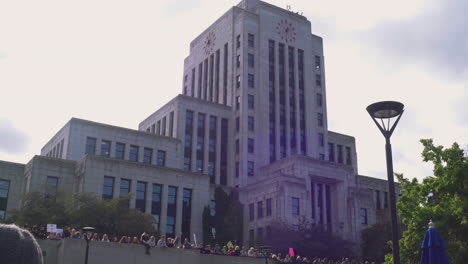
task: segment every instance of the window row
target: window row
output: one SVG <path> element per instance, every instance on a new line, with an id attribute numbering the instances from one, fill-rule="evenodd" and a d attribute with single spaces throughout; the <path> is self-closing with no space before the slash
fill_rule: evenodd
<path id="1" fill-rule="evenodd" d="M 0 220 L 5 220 L 6 216 L 7 205 L 8 199 L 9 194 L 10 182 L 11 181 L 7 180 L 0 179 Z"/>
<path id="2" fill-rule="evenodd" d="M 345 146 L 347 147 L 343 148 L 343 145 L 337 144 L 335 149 L 335 144 L 333 143 L 328 143 L 328 160 L 332 162 L 336 162 L 340 164 L 352 165 L 352 158 L 351 147 Z M 324 137 L 319 134 L 319 145 L 323 147 L 323 138 Z M 336 154 L 335 152 L 336 149 Z"/>
<path id="3" fill-rule="evenodd" d="M 174 111 L 171 111 L 169 115 L 168 121 L 167 122 L 167 117 L 165 116 L 160 120 L 153 124 L 149 127 L 146 130 L 146 132 L 158 135 L 165 136 L 173 137 L 174 123 Z M 168 128 L 167 130 L 165 129 Z"/>
<path id="4" fill-rule="evenodd" d="M 58 158 L 63 158 L 62 153 L 63 155 L 64 139 L 62 139 L 59 143 L 54 146 L 46 155 L 47 157 Z"/>
<path id="5" fill-rule="evenodd" d="M 248 33 L 247 38 L 248 36 L 247 43 L 249 48 L 254 48 L 255 44 L 255 35 L 250 33 Z M 236 40 L 236 48 L 240 48 L 241 46 L 241 35 L 237 35 Z"/>
<path id="6" fill-rule="evenodd" d="M 265 200 L 265 207 L 264 205 L 264 201 L 258 201 L 257 203 L 256 218 L 255 217 L 255 203 L 250 203 L 249 206 L 249 219 L 250 221 L 254 221 L 256 219 L 262 219 L 264 216 L 268 217 L 272 216 L 272 198 L 269 198 Z"/>
<path id="7" fill-rule="evenodd" d="M 373 190 L 375 206 L 376 210 L 379 210 L 383 208 L 385 209 L 389 207 L 388 198 L 388 192 L 384 191 L 377 190 Z M 382 198 L 384 199 L 381 199 L 381 195 L 382 193 Z"/>
<path id="8" fill-rule="evenodd" d="M 149 213 L 153 216 L 158 227 L 160 230 L 160 222 L 162 205 L 163 185 L 156 183 L 148 184 L 148 182 L 140 181 L 136 181 L 136 185 L 135 208 L 143 212 Z M 168 186 L 167 191 L 167 203 L 166 222 L 165 233 L 169 236 L 174 236 L 175 232 L 175 226 L 177 214 L 177 197 L 179 187 L 173 186 Z M 192 203 L 193 189 L 183 188 L 182 199 L 182 239 L 186 238 L 190 239 L 190 229 L 192 210 Z M 114 186 L 116 178 L 108 176 L 104 176 L 102 199 L 112 199 L 114 196 Z M 120 178 L 120 196 L 123 196 L 131 192 L 131 187 L 132 181 L 129 179 Z M 151 200 L 150 208 L 146 208 L 147 199 Z M 148 191 L 148 186 L 152 188 Z"/>
<path id="9" fill-rule="evenodd" d="M 148 164 L 155 164 L 161 166 L 166 166 L 166 151 L 160 150 L 156 150 L 156 158 L 153 162 L 153 156 L 154 148 L 143 147 L 143 156 L 144 157 L 140 158 L 140 146 L 133 145 L 129 145 L 128 150 L 127 149 L 127 144 L 119 142 L 115 142 L 115 151 L 114 158 L 123 160 L 126 156 L 126 152 L 128 151 L 128 161 L 141 162 Z M 109 157 L 111 156 L 111 149 L 112 141 L 102 139 L 100 145 L 100 150 L 98 154 L 102 156 Z M 85 150 L 85 154 L 96 154 L 96 150 L 97 138 L 87 137 L 86 142 Z"/>

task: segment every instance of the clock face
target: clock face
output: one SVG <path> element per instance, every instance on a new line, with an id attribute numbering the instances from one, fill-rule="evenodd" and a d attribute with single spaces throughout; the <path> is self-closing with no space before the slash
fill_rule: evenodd
<path id="1" fill-rule="evenodd" d="M 290 43 L 295 41 L 296 37 L 296 34 L 295 29 L 291 22 L 290 22 L 285 19 L 283 21 L 283 19 L 279 22 L 277 23 L 277 27 L 276 27 L 278 34 L 281 38 L 281 40 L 285 41 L 286 43 Z"/>
<path id="2" fill-rule="evenodd" d="M 206 55 L 209 55 L 213 50 L 215 43 L 216 37 L 214 33 L 213 32 L 209 32 L 205 39 L 204 46 L 204 51 Z"/>

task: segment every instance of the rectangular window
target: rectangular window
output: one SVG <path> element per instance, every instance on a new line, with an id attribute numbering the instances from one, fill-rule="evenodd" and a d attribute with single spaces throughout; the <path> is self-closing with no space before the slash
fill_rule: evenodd
<path id="1" fill-rule="evenodd" d="M 161 120 L 159 120 L 158 122 L 157 120 L 156 131 L 156 135 L 161 135 Z"/>
<path id="2" fill-rule="evenodd" d="M 384 208 L 388 208 L 388 193 L 384 191 L 383 193 L 384 203 Z"/>
<path id="3" fill-rule="evenodd" d="M 153 149 L 151 148 L 144 148 L 143 164 L 144 163 L 149 164 L 153 163 L 152 162 Z"/>
<path id="4" fill-rule="evenodd" d="M 140 210 L 142 212 L 146 212 L 146 194 L 147 184 L 148 183 L 139 181 L 137 182 L 136 197 L 136 203 L 135 208 Z"/>
<path id="5" fill-rule="evenodd" d="M 217 117 L 215 116 L 210 116 L 209 119 L 209 134 L 208 165 L 208 174 L 210 177 L 210 181 L 213 185 L 214 184 L 216 180 L 215 175 L 216 165 L 215 167 L 216 161 L 216 153 L 217 131 Z"/>
<path id="6" fill-rule="evenodd" d="M 317 88 L 321 88 L 321 75 L 320 74 L 316 74 L 316 86 Z"/>
<path id="7" fill-rule="evenodd" d="M 193 126 L 193 115 L 194 115 L 193 111 L 188 110 L 186 111 L 185 124 L 185 132 L 184 153 L 184 170 L 189 171 L 191 170 L 191 166 L 192 146 Z"/>
<path id="8" fill-rule="evenodd" d="M 157 226 L 158 231 L 159 229 L 160 217 L 161 213 L 161 209 L 162 189 L 162 185 L 158 184 L 152 184 L 153 189 L 152 190 L 151 210 L 151 213 L 156 222 Z"/>
<path id="9" fill-rule="evenodd" d="M 327 219 L 326 220 L 328 228 L 328 230 L 331 234 L 332 229 L 331 220 L 332 220 L 331 217 L 332 210 L 331 209 L 331 196 L 330 187 L 331 186 L 327 185 L 325 187 L 325 195 L 326 211 L 326 215 Z"/>
<path id="10" fill-rule="evenodd" d="M 360 223 L 366 225 L 368 224 L 367 217 L 367 209 L 365 208 L 360 208 Z"/>
<path id="11" fill-rule="evenodd" d="M 236 78 L 236 88 L 240 88 L 241 83 L 241 79 L 240 75 L 237 75 Z"/>
<path id="12" fill-rule="evenodd" d="M 121 179 L 120 182 L 120 196 L 124 196 L 131 192 L 131 180 L 127 179 Z"/>
<path id="13" fill-rule="evenodd" d="M 129 159 L 131 161 L 138 162 L 139 151 L 139 147 L 137 146 L 132 145 L 130 146 Z"/>
<path id="14" fill-rule="evenodd" d="M 103 156 L 109 157 L 110 156 L 111 142 L 111 141 L 106 140 L 102 140 L 101 143 L 101 151 L 100 155 Z"/>
<path id="15" fill-rule="evenodd" d="M 248 57 L 248 67 L 253 68 L 254 66 L 254 54 L 250 54 L 249 52 Z"/>
<path id="16" fill-rule="evenodd" d="M 211 200 L 210 203 L 210 216 L 215 216 L 216 214 L 216 204 L 215 200 Z"/>
<path id="17" fill-rule="evenodd" d="M 192 69 L 191 82 L 191 96 L 194 97 L 195 95 L 195 73 L 196 69 L 194 68 Z"/>
<path id="18" fill-rule="evenodd" d="M 236 132 L 239 132 L 240 128 L 240 117 L 236 117 Z"/>
<path id="19" fill-rule="evenodd" d="M 169 237 L 174 237 L 175 235 L 175 227 L 177 211 L 177 187 L 171 186 L 169 186 L 168 189 L 167 211 L 166 226 L 166 236 Z"/>
<path id="20" fill-rule="evenodd" d="M 219 88 L 220 70 L 220 51 L 219 48 L 216 52 L 215 63 L 215 78 L 214 97 L 214 101 L 219 103 L 220 97 Z"/>
<path id="21" fill-rule="evenodd" d="M 174 119 L 174 111 L 172 111 L 171 113 L 170 111 L 169 120 L 169 136 L 172 137 L 173 137 L 173 133 Z"/>
<path id="22" fill-rule="evenodd" d="M 224 50 L 223 67 L 223 104 L 226 105 L 227 105 L 227 90 L 228 78 L 227 74 L 228 70 L 228 46 L 227 42 L 224 46 Z"/>
<path id="23" fill-rule="evenodd" d="M 6 217 L 6 212 L 8 199 L 9 193 L 10 181 L 4 180 L 0 180 L 0 220 L 4 220 Z"/>
<path id="24" fill-rule="evenodd" d="M 190 240 L 190 233 L 191 229 L 190 228 L 191 224 L 191 220 L 192 200 L 192 191 L 193 190 L 184 188 L 183 191 L 182 215 L 182 234 L 181 239 L 183 240 L 186 238 Z"/>
<path id="25" fill-rule="evenodd" d="M 250 131 L 254 131 L 254 117 L 250 116 L 248 116 L 248 130 Z"/>
<path id="26" fill-rule="evenodd" d="M 322 153 L 320 153 L 319 156 L 319 160 L 325 160 L 325 155 Z"/>
<path id="27" fill-rule="evenodd" d="M 235 177 L 238 178 L 240 173 L 240 166 L 239 162 L 236 162 L 235 165 Z"/>
<path id="28" fill-rule="evenodd" d="M 263 201 L 259 201 L 258 203 L 257 201 L 257 218 L 259 219 L 263 218 Z"/>
<path id="29" fill-rule="evenodd" d="M 262 228 L 258 228 L 257 231 L 257 236 L 259 240 L 262 240 L 264 235 L 264 229 Z"/>
<path id="30" fill-rule="evenodd" d="M 113 197 L 114 181 L 115 181 L 114 177 L 110 177 L 106 176 L 104 178 L 103 188 L 102 199 L 112 199 Z"/>
<path id="31" fill-rule="evenodd" d="M 157 165 L 160 166 L 165 166 L 166 152 L 161 150 L 158 150 L 157 155 Z"/>
<path id="32" fill-rule="evenodd" d="M 254 162 L 252 161 L 248 161 L 247 171 L 247 175 L 250 176 L 254 176 Z"/>
<path id="33" fill-rule="evenodd" d="M 248 153 L 254 153 L 254 139 L 248 138 Z"/>
<path id="34" fill-rule="evenodd" d="M 203 72 L 203 63 L 202 61 L 199 65 L 198 74 L 198 98 L 202 99 L 202 88 Z"/>
<path id="35" fill-rule="evenodd" d="M 276 132 L 275 134 L 276 126 L 276 112 L 275 79 L 276 79 L 275 74 L 275 65 L 276 67 L 275 58 L 275 43 L 273 40 L 269 40 L 268 48 L 269 60 L 268 68 L 269 72 L 268 84 L 269 96 L 269 128 L 268 126 L 269 132 L 269 154 L 270 162 L 274 162 L 276 159 Z"/>
<path id="36" fill-rule="evenodd" d="M 239 139 L 236 139 L 235 144 L 236 154 L 239 154 L 240 150 L 240 148 Z"/>
<path id="37" fill-rule="evenodd" d="M 115 158 L 117 159 L 121 159 L 123 160 L 125 156 L 125 145 L 126 144 L 122 143 L 117 142 L 116 145 L 115 154 Z"/>
<path id="38" fill-rule="evenodd" d="M 208 96 L 208 63 L 208 59 L 209 58 L 205 59 L 204 64 L 203 82 L 203 99 L 205 99 L 206 100 Z"/>
<path id="39" fill-rule="evenodd" d="M 166 117 L 163 117 L 162 122 L 161 134 L 162 136 L 166 136 Z"/>
<path id="40" fill-rule="evenodd" d="M 375 190 L 374 193 L 375 199 L 376 209 L 379 210 L 381 209 L 380 191 L 379 190 Z"/>
<path id="41" fill-rule="evenodd" d="M 255 79 L 253 74 L 248 74 L 248 87 L 250 88 L 254 88 L 255 84 Z"/>
<path id="42" fill-rule="evenodd" d="M 317 184 L 317 214 L 318 222 L 319 224 L 323 224 L 323 185 L 321 184 Z"/>
<path id="43" fill-rule="evenodd" d="M 334 162 L 335 160 L 334 144 L 332 143 L 328 143 L 328 160 Z"/>
<path id="44" fill-rule="evenodd" d="M 242 56 L 238 55 L 236 57 L 236 67 L 239 68 L 241 63 L 241 57 Z"/>
<path id="45" fill-rule="evenodd" d="M 250 229 L 249 232 L 249 244 L 253 244 L 255 241 L 254 242 L 255 236 L 254 229 Z"/>
<path id="46" fill-rule="evenodd" d="M 236 47 L 239 48 L 240 48 L 241 44 L 241 35 L 237 35 L 236 40 Z"/>
<path id="47" fill-rule="evenodd" d="M 196 162 L 196 166 L 197 172 L 202 173 L 204 172 L 203 163 L 204 163 L 204 159 L 205 133 L 205 122 L 206 118 L 205 114 L 202 113 L 198 113 L 197 126 L 197 133 L 198 131 L 197 140 L 197 146 L 196 157 L 197 161 Z"/>
<path id="48" fill-rule="evenodd" d="M 254 108 L 254 96 L 252 95 L 248 95 L 248 108 L 249 110 L 253 110 Z"/>
<path id="49" fill-rule="evenodd" d="M 240 108 L 240 96 L 236 96 L 236 110 L 239 110 Z"/>
<path id="50" fill-rule="evenodd" d="M 316 95 L 317 103 L 318 106 L 322 106 L 323 104 L 322 99 L 322 95 L 321 93 L 317 93 Z"/>
<path id="51" fill-rule="evenodd" d="M 320 147 L 324 147 L 324 134 L 322 133 L 318 133 L 318 142 Z"/>
<path id="52" fill-rule="evenodd" d="M 323 125 L 323 114 L 321 113 L 317 113 L 317 119 L 318 125 L 319 127 L 323 127 L 324 123 Z"/>
<path id="53" fill-rule="evenodd" d="M 321 66 L 321 61 L 320 56 L 315 56 L 315 66 L 318 70 Z"/>
<path id="54" fill-rule="evenodd" d="M 51 197 L 55 197 L 57 193 L 58 185 L 58 177 L 47 176 L 46 183 L 46 187 L 45 196 L 46 198 Z"/>
<path id="55" fill-rule="evenodd" d="M 228 120 L 223 118 L 221 121 L 221 128 L 220 153 L 220 184 L 223 185 L 227 185 L 227 168 L 228 150 L 227 146 L 228 136 Z"/>
<path id="56" fill-rule="evenodd" d="M 352 165 L 351 152 L 351 148 L 349 147 L 344 148 L 346 149 L 346 164 L 348 165 Z"/>
<path id="57" fill-rule="evenodd" d="M 291 207 L 292 211 L 292 215 L 298 215 L 300 214 L 300 210 L 299 199 L 300 198 L 292 197 L 292 202 Z"/>
<path id="58" fill-rule="evenodd" d="M 252 204 L 249 204 L 249 220 L 252 221 L 255 219 L 254 208 L 254 203 L 250 203 Z"/>
<path id="59" fill-rule="evenodd" d="M 209 92 L 208 99 L 209 101 L 213 101 L 213 88 L 214 70 L 214 54 L 211 54 L 209 64 Z"/>
<path id="60" fill-rule="evenodd" d="M 255 36 L 254 35 L 249 33 L 248 36 L 248 47 L 253 48 L 254 48 L 255 38 Z"/>
<path id="61" fill-rule="evenodd" d="M 96 138 L 87 137 L 86 143 L 85 154 L 95 154 L 96 146 Z"/>
<path id="62" fill-rule="evenodd" d="M 343 164 L 343 146 L 341 145 L 337 145 L 337 162 L 341 164 Z"/>
<path id="63" fill-rule="evenodd" d="M 267 217 L 272 215 L 272 199 L 270 198 L 269 197 L 266 201 L 266 215 Z"/>

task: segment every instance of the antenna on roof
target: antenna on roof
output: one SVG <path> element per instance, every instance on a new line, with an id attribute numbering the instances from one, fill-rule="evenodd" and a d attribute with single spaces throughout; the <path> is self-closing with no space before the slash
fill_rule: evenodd
<path id="1" fill-rule="evenodd" d="M 286 8 L 289 12 L 291 9 L 291 5 L 287 5 Z"/>

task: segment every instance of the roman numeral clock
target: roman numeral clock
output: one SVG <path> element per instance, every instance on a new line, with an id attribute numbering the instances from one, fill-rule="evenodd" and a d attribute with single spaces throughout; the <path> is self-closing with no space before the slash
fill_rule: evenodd
<path id="1" fill-rule="evenodd" d="M 205 39 L 204 45 L 204 49 L 205 55 L 210 55 L 208 54 L 212 53 L 215 43 L 216 37 L 214 33 L 215 32 L 209 32 Z"/>
<path id="2" fill-rule="evenodd" d="M 276 27 L 279 37 L 280 35 L 281 40 L 287 43 L 289 43 L 294 42 L 296 38 L 296 34 L 295 29 L 291 22 L 290 22 L 285 19 L 283 21 L 283 19 L 278 22 Z"/>

